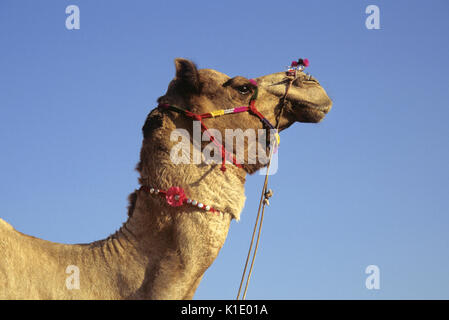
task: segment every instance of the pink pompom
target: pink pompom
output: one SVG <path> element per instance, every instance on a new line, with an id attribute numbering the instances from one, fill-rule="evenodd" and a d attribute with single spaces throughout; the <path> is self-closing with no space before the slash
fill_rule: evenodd
<path id="1" fill-rule="evenodd" d="M 258 86 L 257 82 L 253 79 L 250 79 L 249 82 L 255 86 Z"/>
<path id="2" fill-rule="evenodd" d="M 303 65 L 306 67 L 310 66 L 308 65 L 310 64 L 308 59 L 306 58 L 307 59 L 303 59 Z"/>

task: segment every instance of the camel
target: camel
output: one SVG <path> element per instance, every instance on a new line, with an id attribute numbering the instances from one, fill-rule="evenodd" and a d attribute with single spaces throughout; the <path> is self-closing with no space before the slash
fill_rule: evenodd
<path id="1" fill-rule="evenodd" d="M 179 113 L 157 107 L 150 112 L 143 127 L 143 140 L 139 162 L 136 169 L 140 175 L 139 183 L 142 187 L 129 194 L 128 220 L 114 233 L 105 239 L 85 244 L 59 244 L 33 237 L 17 231 L 0 218 L 0 299 L 192 299 L 205 272 L 216 258 L 226 239 L 231 221 L 239 219 L 245 200 L 244 187 L 246 175 L 253 173 L 265 165 L 260 163 L 250 164 L 243 163 L 240 168 L 227 161 L 224 172 L 217 163 L 184 164 L 174 164 L 170 157 L 170 149 L 177 142 L 170 140 L 170 133 L 177 128 L 183 128 L 189 132 L 193 129 L 192 120 Z M 254 88 L 254 82 L 241 76 L 231 78 L 225 74 L 211 69 L 200 69 L 190 60 L 179 58 L 175 60 L 176 75 L 169 85 L 166 93 L 158 99 L 159 104 L 170 104 L 198 114 L 226 108 L 247 105 Z M 279 130 L 283 130 L 296 122 L 319 123 L 331 108 L 332 102 L 316 79 L 300 71 L 286 96 L 283 113 L 279 118 L 280 102 L 286 91 L 286 72 L 280 72 L 255 78 L 258 88 L 257 109 L 272 123 L 279 123 Z M 203 120 L 206 125 L 222 132 L 227 128 L 263 128 L 263 123 L 251 113 L 247 112 Z M 191 205 L 172 206 L 154 190 L 149 191 L 149 187 L 167 190 L 174 186 L 180 186 L 191 199 L 196 199 L 214 207 L 214 211 Z"/>

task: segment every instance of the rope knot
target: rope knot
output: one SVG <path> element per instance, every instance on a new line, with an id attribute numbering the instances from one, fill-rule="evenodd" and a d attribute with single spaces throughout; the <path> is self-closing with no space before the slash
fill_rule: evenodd
<path id="1" fill-rule="evenodd" d="M 255 101 L 254 99 L 250 101 L 249 108 L 250 112 L 252 112 L 252 113 L 257 115 L 259 113 L 255 105 Z"/>
<path id="2" fill-rule="evenodd" d="M 265 192 L 264 196 L 264 200 L 263 201 L 264 205 L 268 205 L 268 207 L 270 203 L 269 202 L 269 198 L 272 197 L 273 193 L 274 192 L 270 189 L 269 189 Z"/>
<path id="3" fill-rule="evenodd" d="M 185 114 L 185 115 L 189 117 L 195 119 L 193 120 L 201 121 L 202 119 L 201 115 L 193 113 L 194 112 L 188 111 L 186 109 Z"/>
<path id="4" fill-rule="evenodd" d="M 272 197 L 273 193 L 274 192 L 270 189 L 268 189 L 265 193 L 265 198 L 267 199 L 271 197 Z"/>

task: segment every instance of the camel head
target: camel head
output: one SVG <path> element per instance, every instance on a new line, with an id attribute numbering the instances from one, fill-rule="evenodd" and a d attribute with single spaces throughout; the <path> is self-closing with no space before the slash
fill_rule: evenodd
<path id="1" fill-rule="evenodd" d="M 175 59 L 176 75 L 169 85 L 166 94 L 158 99 L 158 103 L 176 105 L 184 109 L 197 114 L 207 113 L 221 109 L 229 109 L 241 106 L 247 106 L 257 86 L 258 96 L 255 105 L 259 112 L 274 126 L 279 125 L 281 131 L 296 122 L 303 122 L 316 123 L 322 120 L 331 108 L 332 102 L 324 90 L 316 79 L 301 72 L 291 85 L 283 103 L 282 103 L 290 79 L 284 71 L 255 78 L 257 85 L 249 79 L 242 76 L 230 77 L 223 73 L 210 69 L 197 69 L 196 65 L 188 60 L 179 58 Z M 203 120 L 207 126 L 221 131 L 223 138 L 225 129 L 252 129 L 256 130 L 264 128 L 263 124 L 260 119 L 249 112 L 218 117 Z M 263 166 L 259 164 L 254 166 L 244 165 L 246 172 L 252 173 Z"/>

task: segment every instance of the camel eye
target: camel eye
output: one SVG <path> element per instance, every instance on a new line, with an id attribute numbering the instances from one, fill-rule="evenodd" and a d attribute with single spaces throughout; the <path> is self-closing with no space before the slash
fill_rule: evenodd
<path id="1" fill-rule="evenodd" d="M 247 94 L 251 91 L 249 87 L 245 85 L 241 86 L 240 85 L 237 89 L 241 94 L 245 95 Z"/>

